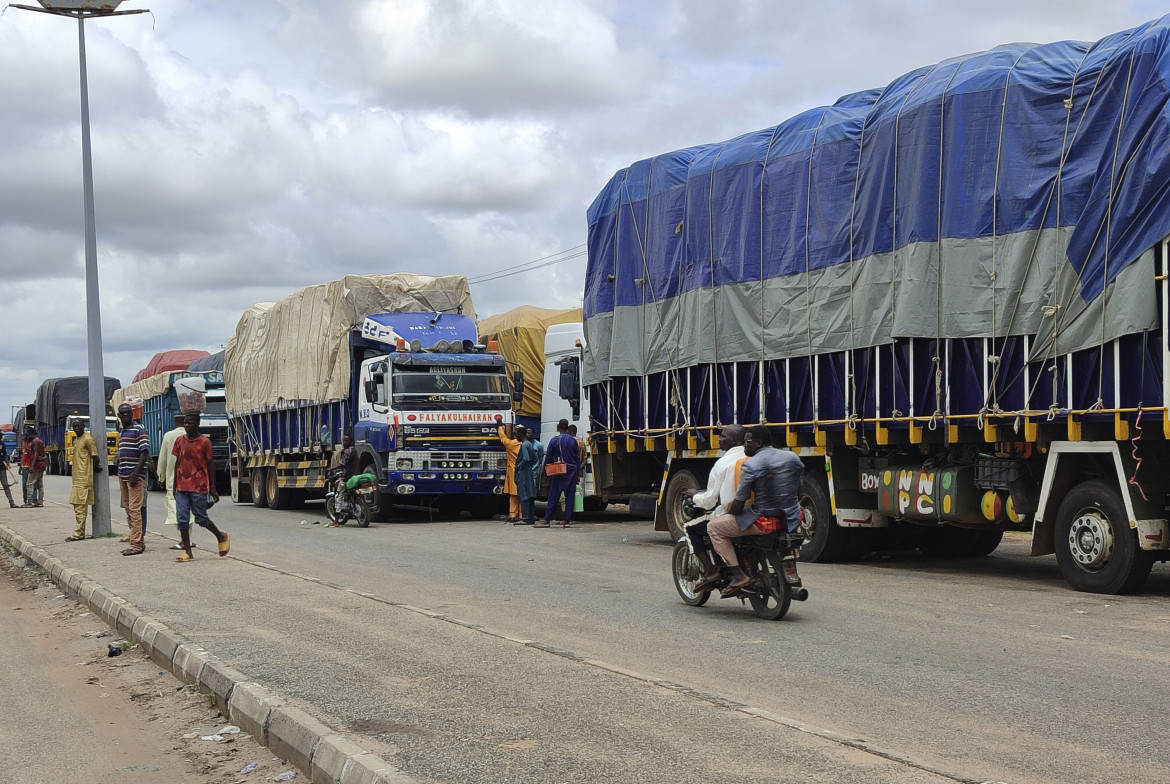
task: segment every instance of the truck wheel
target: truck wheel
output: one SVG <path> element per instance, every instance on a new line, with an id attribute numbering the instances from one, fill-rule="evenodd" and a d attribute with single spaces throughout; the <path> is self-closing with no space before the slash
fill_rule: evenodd
<path id="1" fill-rule="evenodd" d="M 584 497 L 583 505 L 584 511 L 590 513 L 598 513 L 602 512 L 608 507 L 608 503 L 605 499 L 595 496 Z"/>
<path id="2" fill-rule="evenodd" d="M 932 557 L 980 557 L 987 556 L 997 548 L 1002 540 L 1003 530 L 989 530 L 957 528 L 948 526 L 938 528 L 927 528 L 919 532 L 915 542 L 923 554 Z"/>
<path id="3" fill-rule="evenodd" d="M 678 471 L 670 478 L 662 500 L 662 509 L 670 536 L 675 542 L 685 534 L 685 526 L 690 520 L 684 515 L 682 503 L 684 499 L 683 493 L 687 490 L 701 490 L 698 481 L 694 473 L 689 470 L 684 469 Z"/>
<path id="4" fill-rule="evenodd" d="M 381 491 L 376 483 L 374 491 L 368 498 L 371 505 L 379 510 L 372 514 L 371 519 L 378 522 L 387 522 L 391 520 L 391 505 L 389 497 Z M 368 457 L 360 463 L 359 473 L 368 473 L 378 476 L 379 473 L 376 466 L 371 458 Z"/>
<path id="5" fill-rule="evenodd" d="M 266 469 L 260 468 L 256 468 L 251 470 L 250 477 L 250 485 L 253 503 L 257 508 L 268 508 L 268 503 L 266 481 Z"/>
<path id="6" fill-rule="evenodd" d="M 278 473 L 276 467 L 270 467 L 266 473 L 266 496 L 269 508 L 277 510 L 287 509 L 291 506 L 290 491 L 278 485 Z"/>
<path id="7" fill-rule="evenodd" d="M 1055 552 L 1062 574 L 1074 589 L 1087 592 L 1110 594 L 1131 593 L 1140 589 L 1150 572 L 1153 562 L 1152 554 L 1139 548 L 1136 532 L 1129 527 L 1124 505 L 1116 490 L 1102 481 L 1088 481 L 1074 487 L 1065 497 L 1058 509 L 1054 537 Z"/>
<path id="8" fill-rule="evenodd" d="M 834 562 L 842 560 L 847 554 L 852 532 L 841 528 L 836 524 L 832 514 L 825 480 L 819 475 L 806 474 L 800 490 L 799 501 L 804 516 L 803 525 L 808 541 L 801 547 L 801 559 L 813 562 Z"/>

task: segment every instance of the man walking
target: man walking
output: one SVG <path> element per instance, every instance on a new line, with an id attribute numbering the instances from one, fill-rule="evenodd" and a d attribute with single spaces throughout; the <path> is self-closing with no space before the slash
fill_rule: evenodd
<path id="1" fill-rule="evenodd" d="M 564 464 L 563 473 L 549 474 L 550 486 L 544 521 L 539 527 L 549 527 L 559 499 L 563 496 L 563 520 L 561 524 L 565 529 L 570 527 L 580 461 L 580 453 L 577 441 L 569 432 L 569 422 L 565 419 L 560 419 L 557 425 L 558 434 L 552 438 L 546 447 L 545 470 L 548 474 L 548 467 L 553 464 Z"/>
<path id="2" fill-rule="evenodd" d="M 10 507 L 14 508 L 17 506 L 14 501 L 10 488 L 11 482 L 13 479 L 10 466 L 10 459 L 7 448 L 2 439 L 0 439 L 0 482 L 3 486 L 4 492 L 8 500 Z"/>
<path id="3" fill-rule="evenodd" d="M 146 464 L 149 454 L 149 442 L 148 435 L 144 428 L 134 422 L 132 409 L 129 404 L 121 403 L 116 413 L 123 428 L 119 436 L 117 453 L 119 485 L 122 504 L 125 510 L 130 533 L 124 540 L 130 545 L 120 553 L 125 557 L 144 553 L 145 547 L 142 508 L 144 504 L 144 496 Z"/>
<path id="4" fill-rule="evenodd" d="M 165 488 L 167 515 L 164 522 L 168 525 L 177 525 L 176 502 L 174 492 L 174 482 L 175 464 L 171 453 L 177 438 L 184 433 L 184 416 L 181 412 L 174 415 L 174 428 L 166 432 L 163 436 L 156 465 L 156 475 Z M 172 549 L 182 549 L 176 546 Z"/>
<path id="5" fill-rule="evenodd" d="M 176 439 L 172 451 L 174 462 L 174 481 L 178 528 L 180 532 L 183 554 L 176 558 L 176 562 L 182 563 L 194 561 L 190 536 L 190 521 L 193 513 L 196 524 L 211 532 L 217 539 L 219 557 L 227 556 L 230 549 L 230 536 L 218 529 L 207 514 L 209 493 L 212 503 L 218 502 L 219 497 L 212 478 L 216 475 L 211 440 L 199 432 L 200 414 L 193 412 L 185 415 L 185 432 Z"/>
<path id="6" fill-rule="evenodd" d="M 85 431 L 85 423 L 81 418 L 73 419 L 72 426 L 75 437 L 73 444 L 72 469 L 72 487 L 70 502 L 74 508 L 76 524 L 74 533 L 66 538 L 66 543 L 85 540 L 85 526 L 88 510 L 94 503 L 94 474 L 101 469 L 98 459 L 98 448 L 91 434 Z"/>
<path id="7" fill-rule="evenodd" d="M 28 495 L 27 507 L 42 507 L 44 498 L 43 478 L 46 467 L 45 448 L 34 427 L 29 426 L 26 431 L 25 444 L 24 448 L 28 456 L 29 472 L 27 481 Z"/>

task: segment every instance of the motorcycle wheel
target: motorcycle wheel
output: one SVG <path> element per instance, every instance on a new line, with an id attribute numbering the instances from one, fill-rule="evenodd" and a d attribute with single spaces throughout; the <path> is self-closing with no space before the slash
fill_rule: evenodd
<path id="1" fill-rule="evenodd" d="M 358 526 L 362 528 L 368 528 L 373 516 L 372 512 L 364 496 L 361 496 L 354 502 L 355 520 Z"/>
<path id="2" fill-rule="evenodd" d="M 711 595 L 711 591 L 694 591 L 694 585 L 703 573 L 702 567 L 698 560 L 691 552 L 686 542 L 678 542 L 675 547 L 672 559 L 672 570 L 676 589 L 685 603 L 690 606 L 701 606 L 706 603 Z"/>
<path id="3" fill-rule="evenodd" d="M 790 606 L 792 599 L 791 589 L 784 577 L 782 560 L 776 551 L 760 552 L 755 565 L 755 577 L 762 585 L 763 593 L 751 593 L 748 597 L 754 612 L 758 617 L 768 620 L 778 620 L 784 617 Z"/>
<path id="4" fill-rule="evenodd" d="M 348 515 L 342 513 L 337 507 L 340 500 L 336 493 L 326 499 L 326 509 L 328 518 L 336 525 L 344 525 L 348 519 Z"/>

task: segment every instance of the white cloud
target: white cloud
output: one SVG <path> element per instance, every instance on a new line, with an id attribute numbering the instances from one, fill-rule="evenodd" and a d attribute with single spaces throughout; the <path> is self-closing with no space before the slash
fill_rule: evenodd
<path id="1" fill-rule="evenodd" d="M 796 112 L 887 81 L 914 67 L 1008 41 L 1098 37 L 1160 14 L 1151 5 L 1045 0 L 1030 3 L 936 4 L 896 1 L 799 3 L 738 0 L 572 0 L 544 4 L 511 0 L 171 0 L 146 15 L 86 23 L 106 372 L 128 381 L 159 349 L 214 348 L 227 340 L 244 308 L 347 273 L 405 271 L 483 275 L 585 243 L 585 210 L 611 173 L 638 158 L 775 124 Z M 0 279 L 5 291 L 6 350 L 0 361 L 0 408 L 30 401 L 41 377 L 86 374 L 79 117 L 76 24 L 12 9 L 0 19 Z M 580 304 L 584 258 L 472 286 L 481 316 L 526 303 L 565 307 Z"/>

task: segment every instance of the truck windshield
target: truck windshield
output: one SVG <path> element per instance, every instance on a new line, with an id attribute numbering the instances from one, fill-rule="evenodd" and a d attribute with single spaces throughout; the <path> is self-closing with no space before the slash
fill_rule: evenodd
<path id="1" fill-rule="evenodd" d="M 398 409 L 435 410 L 501 410 L 509 406 L 510 400 L 506 377 L 498 372 L 489 373 L 459 372 L 462 368 L 436 372 L 430 369 L 421 371 L 395 367 L 391 379 L 392 390 L 391 397 L 393 406 Z"/>

